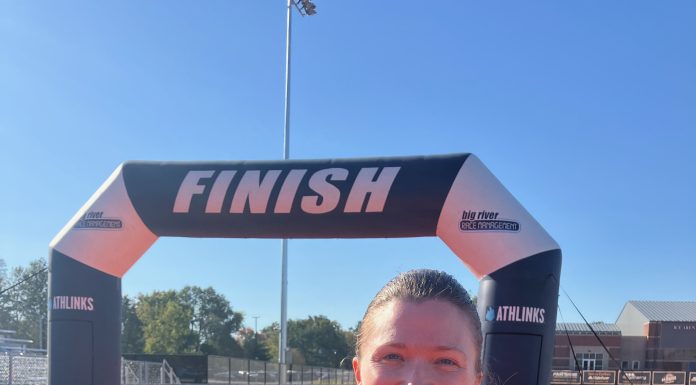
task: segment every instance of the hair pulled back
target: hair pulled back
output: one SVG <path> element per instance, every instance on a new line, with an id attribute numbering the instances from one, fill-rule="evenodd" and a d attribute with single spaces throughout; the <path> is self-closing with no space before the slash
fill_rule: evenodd
<path id="1" fill-rule="evenodd" d="M 478 372 L 480 372 L 480 351 L 482 343 L 481 323 L 476 308 L 467 292 L 455 278 L 445 272 L 427 269 L 419 269 L 402 273 L 391 280 L 379 291 L 368 306 L 358 330 L 356 345 L 356 356 L 360 357 L 360 350 L 372 326 L 372 321 L 375 311 L 393 300 L 402 300 L 419 303 L 429 300 L 440 300 L 448 302 L 460 310 L 470 319 L 472 328 L 471 332 L 477 349 L 476 363 Z"/>

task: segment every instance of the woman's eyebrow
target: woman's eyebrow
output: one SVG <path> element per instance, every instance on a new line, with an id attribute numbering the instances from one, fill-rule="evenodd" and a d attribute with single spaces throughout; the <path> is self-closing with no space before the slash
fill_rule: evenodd
<path id="1" fill-rule="evenodd" d="M 406 344 L 397 342 L 394 342 L 390 343 L 386 343 L 380 346 L 386 347 L 390 347 L 394 348 L 405 349 L 407 348 Z"/>
<path id="2" fill-rule="evenodd" d="M 435 349 L 435 350 L 440 351 L 454 351 L 461 354 L 465 356 L 467 356 L 467 354 L 459 348 L 451 346 L 437 346 Z"/>
<path id="3" fill-rule="evenodd" d="M 433 348 L 433 350 L 438 351 L 453 351 L 467 357 L 467 353 L 457 347 L 453 346 L 444 345 L 440 345 Z M 408 345 L 404 343 L 398 342 L 388 342 L 379 346 L 382 348 L 386 347 L 389 348 L 404 349 L 408 349 Z"/>

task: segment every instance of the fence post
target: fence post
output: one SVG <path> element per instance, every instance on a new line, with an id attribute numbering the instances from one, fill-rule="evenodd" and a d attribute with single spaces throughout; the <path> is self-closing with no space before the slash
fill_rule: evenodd
<path id="1" fill-rule="evenodd" d="M 264 385 L 267 383 L 267 363 L 268 362 L 264 361 Z"/>
<path id="2" fill-rule="evenodd" d="M 9 365 L 8 384 L 11 385 L 13 384 L 13 355 L 10 354 L 8 357 L 9 359 Z"/>
<path id="3" fill-rule="evenodd" d="M 247 384 L 250 384 L 250 361 L 248 358 L 247 363 Z"/>
<path id="4" fill-rule="evenodd" d="M 228 384 L 231 384 L 232 374 L 232 369 L 231 362 L 232 358 L 230 357 L 228 357 Z"/>

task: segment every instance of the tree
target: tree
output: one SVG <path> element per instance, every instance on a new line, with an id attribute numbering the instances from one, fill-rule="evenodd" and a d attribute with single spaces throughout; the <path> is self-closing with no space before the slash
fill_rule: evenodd
<path id="1" fill-rule="evenodd" d="M 45 259 L 41 258 L 30 262 L 27 267 L 18 267 L 14 268 L 10 279 L 2 278 L 4 283 L 1 287 L 8 287 L 18 284 L 17 286 L 2 294 L 3 314 L 0 318 L 6 328 L 17 331 L 17 338 L 30 339 L 35 342 L 31 346 L 38 348 L 46 348 L 48 281 L 47 264 Z"/>
<path id="2" fill-rule="evenodd" d="M 277 322 L 273 322 L 272 324 L 262 329 L 261 333 L 264 337 L 263 341 L 266 348 L 272 360 L 277 362 L 279 359 L 278 350 L 279 346 L 278 345 L 279 341 L 280 327 Z"/>
<path id="3" fill-rule="evenodd" d="M 0 290 L 4 290 L 6 286 L 6 282 L 7 276 L 6 277 L 7 272 L 7 268 L 4 259 L 0 258 Z"/>
<path id="4" fill-rule="evenodd" d="M 242 328 L 237 334 L 237 341 L 242 348 L 244 358 L 258 360 L 268 361 L 272 358 L 267 345 L 266 339 L 266 335 L 262 333 L 255 333 L 253 328 Z"/>
<path id="5" fill-rule="evenodd" d="M 136 303 L 125 294 L 122 298 L 122 308 L 121 312 L 122 316 L 121 351 L 125 353 L 142 353 L 144 350 L 144 346 L 143 325 L 136 312 Z"/>
<path id="6" fill-rule="evenodd" d="M 193 316 L 193 310 L 189 305 L 180 303 L 176 290 L 156 291 L 149 295 L 139 295 L 136 313 L 143 325 L 143 353 L 162 353 L 167 354 L 197 352 L 197 337 L 191 327 L 191 323 Z"/>
<path id="7" fill-rule="evenodd" d="M 243 319 L 242 313 L 234 312 L 229 302 L 223 295 L 219 294 L 211 287 L 204 289 L 194 286 L 187 286 L 181 290 L 179 297 L 184 305 L 190 306 L 193 311 L 192 326 L 198 337 L 197 346 L 199 351 L 206 354 L 213 354 L 235 356 L 242 356 L 243 352 L 242 348 L 233 336 L 241 327 Z"/>
<path id="8" fill-rule="evenodd" d="M 4 260 L 0 258 L 0 329 L 8 329 L 11 322 L 10 309 L 11 311 L 9 298 L 10 296 L 9 290 L 8 292 L 4 292 L 10 285 L 7 276 L 7 271 L 6 264 Z"/>
<path id="9" fill-rule="evenodd" d="M 293 364 L 302 364 L 333 367 L 337 367 L 343 358 L 354 355 L 354 342 L 356 330 L 343 330 L 337 322 L 329 320 L 326 316 L 321 315 L 317 316 L 310 316 L 306 319 L 288 320 L 288 346 L 291 350 Z M 278 360 L 278 344 L 280 327 L 277 323 L 273 323 L 260 331 L 264 336 L 264 342 L 272 359 Z"/>
<path id="10" fill-rule="evenodd" d="M 320 315 L 318 316 L 310 316 L 306 319 L 288 321 L 288 345 L 292 348 L 297 349 L 301 354 L 307 364 L 320 366 L 337 367 L 342 358 L 352 353 L 351 349 L 345 337 L 344 332 L 338 323 L 330 320 L 325 316 Z"/>

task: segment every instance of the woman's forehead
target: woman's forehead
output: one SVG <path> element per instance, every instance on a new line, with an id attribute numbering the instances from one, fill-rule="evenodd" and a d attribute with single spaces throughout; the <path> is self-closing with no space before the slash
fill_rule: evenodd
<path id="1" fill-rule="evenodd" d="M 367 342 L 378 344 L 392 343 L 399 344 L 411 344 L 441 346 L 460 346 L 473 341 L 472 334 L 472 327 L 468 317 L 459 309 L 451 303 L 441 300 L 428 300 L 419 302 L 397 299 L 387 303 L 375 310 L 369 326 Z"/>

